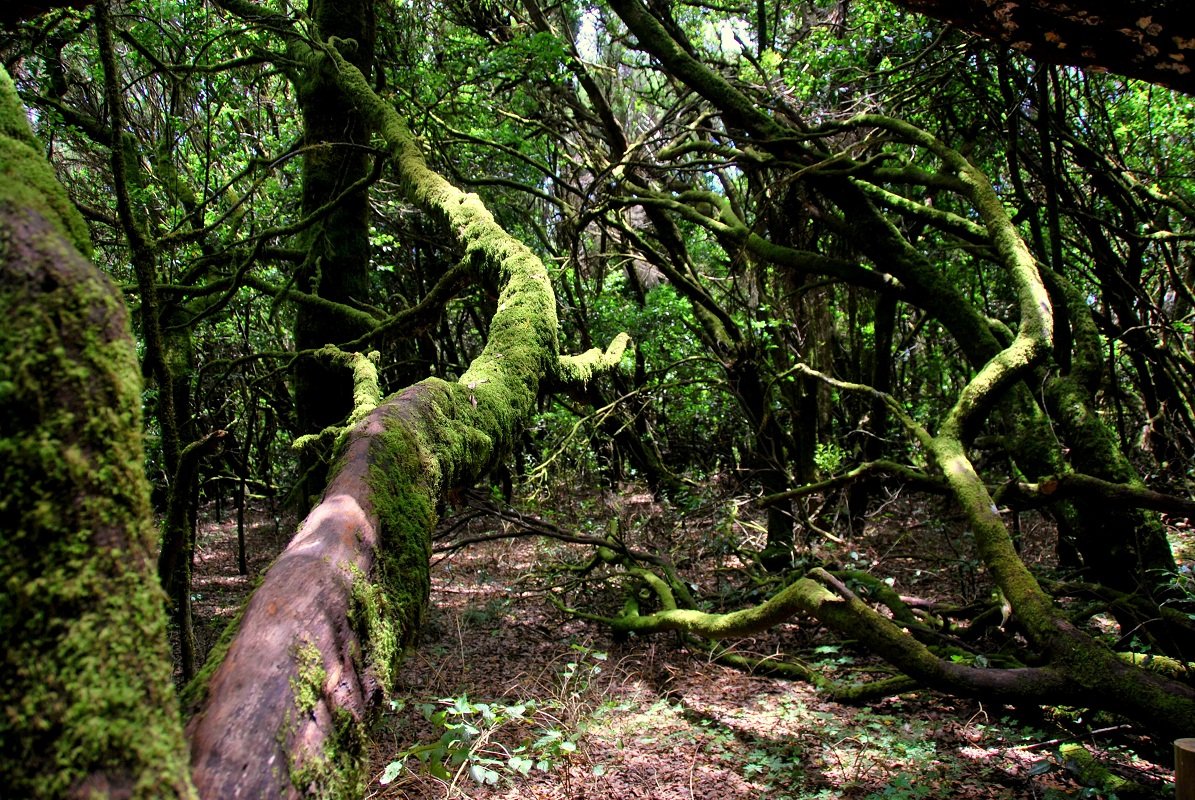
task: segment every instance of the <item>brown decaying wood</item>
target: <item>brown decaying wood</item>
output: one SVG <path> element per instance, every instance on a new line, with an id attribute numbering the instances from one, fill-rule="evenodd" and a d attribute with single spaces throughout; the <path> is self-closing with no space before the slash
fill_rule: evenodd
<path id="1" fill-rule="evenodd" d="M 1195 800 L 1195 738 L 1184 738 L 1174 741 L 1175 755 L 1175 778 L 1176 800 Z"/>
<path id="2" fill-rule="evenodd" d="M 208 701 L 188 723 L 186 733 L 192 748 L 193 778 L 203 797 L 254 798 L 300 793 L 289 785 L 288 753 L 322 754 L 334 726 L 334 713 L 340 710 L 360 721 L 378 687 L 370 677 L 360 673 L 352 655 L 361 651 L 361 642 L 347 621 L 354 567 L 365 575 L 371 574 L 378 544 L 378 519 L 371 506 L 367 481 L 371 446 L 384 425 L 381 408 L 361 424 L 321 502 L 311 512 L 246 607 L 239 632 L 209 684 Z M 320 653 L 326 678 L 311 713 L 298 714 L 292 684 L 299 670 L 298 650 L 310 644 Z"/>

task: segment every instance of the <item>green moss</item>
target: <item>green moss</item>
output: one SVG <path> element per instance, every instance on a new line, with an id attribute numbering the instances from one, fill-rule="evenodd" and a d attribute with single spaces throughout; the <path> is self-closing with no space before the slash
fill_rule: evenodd
<path id="1" fill-rule="evenodd" d="M 328 677 L 321 652 L 312 642 L 305 640 L 293 648 L 295 671 L 290 680 L 295 714 L 289 713 L 277 733 L 279 742 L 287 753 L 287 774 L 292 785 L 306 796 L 338 799 L 360 797 L 364 794 L 364 765 L 365 741 L 361 726 L 352 713 L 328 703 L 327 708 L 336 716 L 330 735 L 318 753 L 300 745 L 297 749 L 290 746 L 297 728 L 312 714 L 324 713 L 316 710 L 326 701 L 325 685 Z"/>
<path id="2" fill-rule="evenodd" d="M 294 656 L 297 669 L 290 682 L 296 708 L 303 714 L 311 714 L 324 696 L 324 686 L 327 676 L 319 649 L 312 642 L 306 642 L 296 648 Z"/>
<path id="3" fill-rule="evenodd" d="M 966 514 L 981 557 L 1022 623 L 1038 643 L 1054 643 L 1058 633 L 1058 615 L 1050 599 L 1029 571 L 1017 553 L 1012 537 L 1000 516 L 990 494 L 967 457 L 961 442 L 956 438 L 940 436 L 932 440 L 933 456 L 951 488 L 953 495 Z"/>
<path id="4" fill-rule="evenodd" d="M 162 597 L 153 570 L 154 531 L 151 524 L 140 434 L 140 376 L 123 306 L 112 286 L 63 239 L 64 231 L 37 208 L 14 207 L 12 193 L 0 202 L 0 360 L 0 382 L 5 392 L 5 411 L 0 420 L 0 634 L 7 647 L 0 682 L 0 782 L 14 797 L 62 796 L 107 781 L 127 782 L 133 797 L 191 796 L 186 752 L 172 686 Z"/>
<path id="5" fill-rule="evenodd" d="M 114 289 L 75 249 L 89 251 L 86 229 L 39 152 L 7 74 L 0 70 L 0 317 L 0 378 L 6 412 L 0 416 L 0 637 L 6 644 L 4 668 L 0 672 L 0 784 L 15 797 L 85 796 L 103 788 L 137 797 L 191 797 L 187 757 L 172 689 L 162 597 L 152 569 L 153 539 L 140 436 L 140 377 L 124 307 Z"/>
<path id="6" fill-rule="evenodd" d="M 436 519 L 434 499 L 426 475 L 434 471 L 431 460 L 412 433 L 402 426 L 396 426 L 379 437 L 370 471 L 371 499 L 381 527 L 376 586 L 382 595 L 369 598 L 376 605 L 387 610 L 387 631 L 375 630 L 380 639 L 369 638 L 372 644 L 393 649 L 386 662 L 370 654 L 380 677 L 390 674 L 402 650 L 414 641 L 430 592 L 429 564 L 431 543 L 430 535 Z M 364 600 L 373 593 L 355 585 L 354 592 Z"/>
<path id="7" fill-rule="evenodd" d="M 39 145 L 33 133 L 12 79 L 4 69 L 0 67 L 0 138 L 10 138 L 24 143 L 35 148 Z"/>
<path id="8" fill-rule="evenodd" d="M 1195 663 L 1182 661 L 1164 656 L 1129 652 L 1122 652 L 1117 655 L 1123 660 L 1149 671 L 1154 672 L 1175 680 L 1189 682 L 1191 677 L 1195 674 Z"/>
<path id="9" fill-rule="evenodd" d="M 292 756 L 289 768 L 290 783 L 306 797 L 325 798 L 332 800 L 341 800 L 364 797 L 366 792 L 365 765 L 366 741 L 359 723 L 351 714 L 341 709 L 337 711 L 332 735 L 320 753 L 301 753 L 297 758 Z"/>
<path id="10" fill-rule="evenodd" d="M 562 356 L 558 362 L 557 375 L 562 381 L 585 384 L 598 372 L 605 371 L 618 366 L 630 340 L 627 334 L 621 332 L 604 352 L 597 348 L 593 348 L 585 353 L 573 356 Z"/>
<path id="11" fill-rule="evenodd" d="M 387 693 L 393 686 L 394 673 L 403 658 L 402 633 L 397 627 L 385 586 L 385 576 L 381 575 L 378 584 L 372 583 L 356 565 L 349 565 L 348 570 L 352 576 L 351 601 L 349 612 L 349 621 L 362 643 L 365 665 Z"/>
<path id="12" fill-rule="evenodd" d="M 40 146 L 32 132 L 10 77 L 0 66 L 0 200 L 21 208 L 36 211 L 52 223 L 84 255 L 91 256 L 91 244 L 87 227 L 54 174 L 53 170 L 40 153 Z"/>
<path id="13" fill-rule="evenodd" d="M 1074 743 L 1060 745 L 1059 754 L 1063 762 L 1075 775 L 1084 786 L 1097 789 L 1103 794 L 1117 794 L 1142 789 L 1131 782 L 1113 773 L 1097 761 L 1083 745 Z"/>
<path id="14" fill-rule="evenodd" d="M 713 639 L 736 638 L 763 631 L 798 614 L 816 614 L 823 606 L 836 604 L 839 600 L 823 586 L 809 579 L 802 579 L 793 583 L 763 603 L 743 610 L 720 614 L 688 609 L 667 608 L 647 616 L 625 615 L 613 620 L 612 627 L 619 633 L 646 633 L 679 630 Z"/>

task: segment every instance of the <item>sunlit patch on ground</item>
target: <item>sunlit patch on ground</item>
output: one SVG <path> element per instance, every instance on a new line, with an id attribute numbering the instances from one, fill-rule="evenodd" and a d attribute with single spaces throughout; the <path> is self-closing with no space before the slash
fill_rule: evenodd
<path id="1" fill-rule="evenodd" d="M 1077 736 L 1073 718 L 1018 718 L 1008 709 L 927 693 L 911 693 L 858 708 L 831 702 L 807 685 L 724 668 L 669 634 L 614 642 L 602 625 L 564 617 L 529 576 L 565 555 L 580 559 L 585 547 L 525 538 L 489 541 L 434 559 L 432 604 L 421 642 L 402 668 L 398 691 L 373 736 L 368 797 L 411 800 L 458 797 L 482 800 L 746 799 L 791 800 L 955 798 L 1053 799 L 1100 796 L 1081 784 L 1060 748 L 1078 741 L 1115 773 L 1157 788 L 1162 797 L 1173 774 L 1155 762 L 1140 734 L 1112 719 L 1100 735 Z M 816 542 L 823 556 L 895 577 L 898 591 L 940 599 L 989 591 L 958 530 L 934 516 L 934 509 L 912 507 L 838 543 Z M 607 530 L 613 515 L 631 544 L 647 549 L 686 548 L 701 555 L 685 562 L 686 577 L 714 597 L 743 565 L 719 548 L 717 519 L 672 514 L 639 491 L 621 499 L 572 498 L 557 505 L 556 523 L 571 530 Z M 250 575 L 237 574 L 235 515 L 206 516 L 200 528 L 196 557 L 195 603 L 201 652 L 213 642 L 295 527 L 258 507 L 247 526 Z M 735 652 L 758 657 L 796 656 L 839 678 L 882 674 L 883 664 L 798 619 L 764 636 L 734 642 Z M 1024 545 L 1045 561 L 1054 547 L 1050 531 L 1036 519 L 1024 521 Z M 470 536 L 498 533 L 505 523 L 478 519 L 468 525 Z M 721 528 L 727 536 L 747 535 L 751 529 L 736 522 Z"/>

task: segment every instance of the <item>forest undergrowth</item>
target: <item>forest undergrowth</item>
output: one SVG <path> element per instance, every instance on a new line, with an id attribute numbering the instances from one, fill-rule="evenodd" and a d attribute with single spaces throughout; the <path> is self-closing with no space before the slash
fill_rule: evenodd
<path id="1" fill-rule="evenodd" d="M 743 556 L 744 548 L 763 535 L 750 503 L 711 486 L 707 501 L 682 511 L 638 486 L 620 486 L 616 491 L 559 488 L 513 509 L 497 499 L 472 492 L 444 516 L 433 562 L 431 602 L 418 648 L 408 656 L 371 745 L 369 798 L 478 798 L 719 800 L 726 797 L 807 800 L 830 798 L 1047 798 L 1171 796 L 1173 775 L 1155 744 L 1122 720 L 1069 708 L 1046 708 L 1035 714 L 920 690 L 855 707 L 832 702 L 809 685 L 716 664 L 711 654 L 672 634 L 615 641 L 602 625 L 565 616 L 561 602 L 615 614 L 621 599 L 616 588 L 580 572 L 593 548 L 527 534 L 527 527 L 589 536 L 616 535 L 632 547 L 671 556 L 696 593 L 715 608 L 747 605 L 766 593 Z M 959 521 L 940 500 L 912 501 L 897 496 L 851 535 L 810 538 L 807 552 L 825 562 L 887 578 L 901 595 L 963 605 L 981 600 L 991 591 Z M 220 521 L 208 507 L 198 540 L 194 594 L 201 651 L 210 647 L 293 527 L 262 506 L 246 516 L 250 575 L 237 575 L 235 511 Z M 850 643 L 839 642 L 808 621 L 794 620 L 761 636 L 725 643 L 730 652 L 765 660 L 794 659 L 840 681 L 884 677 L 887 668 Z M 1026 561 L 1046 569 L 1053 558 L 1053 530 L 1039 518 L 1026 515 L 1019 524 Z"/>

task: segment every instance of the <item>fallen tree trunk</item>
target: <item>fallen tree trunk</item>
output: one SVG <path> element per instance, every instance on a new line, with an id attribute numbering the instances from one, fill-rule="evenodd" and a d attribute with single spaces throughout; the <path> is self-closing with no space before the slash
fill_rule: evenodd
<path id="1" fill-rule="evenodd" d="M 89 250 L 86 229 L 39 151 L 8 75 L 0 70 L 0 304 L 7 320 L 0 363 L 0 450 L 4 476 L 0 505 L 1 635 L 10 645 L 0 686 L 0 785 L 23 796 L 180 797 L 260 798 L 293 796 L 360 797 L 364 787 L 364 727 L 415 632 L 427 598 L 430 533 L 444 492 L 475 479 L 500 459 L 531 412 L 542 381 L 579 382 L 618 363 L 628 340 L 621 335 L 609 349 L 566 358 L 559 355 L 554 295 L 542 261 L 499 227 L 476 195 L 465 195 L 428 169 L 409 132 L 354 68 L 330 48 L 307 53 L 325 61 L 386 140 L 407 194 L 425 211 L 442 216 L 459 237 L 471 266 L 501 286 L 485 349 L 457 383 L 428 379 L 378 404 L 376 372 L 365 358 L 341 353 L 354 364 L 358 382 L 352 426 L 342 430 L 328 490 L 183 697 L 188 710 L 191 769 L 171 683 L 162 594 L 152 571 L 153 532 L 140 446 L 140 386 L 127 315 L 113 287 L 78 253 Z"/>
<path id="2" fill-rule="evenodd" d="M 311 57 L 331 59 L 341 86 L 387 143 L 406 194 L 423 210 L 443 217 L 458 236 L 473 266 L 491 275 L 502 289 L 486 347 L 457 383 L 428 378 L 371 409 L 358 407 L 359 423 L 344 433 L 326 493 L 256 590 L 229 641 L 217 652 L 186 698 L 194 713 L 188 725 L 195 782 L 202 797 L 359 797 L 363 792 L 363 726 L 417 627 L 427 599 L 430 538 L 438 504 L 449 488 L 474 481 L 507 452 L 520 425 L 531 415 L 542 379 L 585 380 L 595 371 L 616 364 L 627 341 L 621 336 L 609 350 L 566 359 L 559 356 L 554 295 L 544 265 L 531 251 L 500 228 L 476 195 L 463 194 L 430 169 L 396 113 L 371 90 L 363 75 L 331 48 Z"/>

